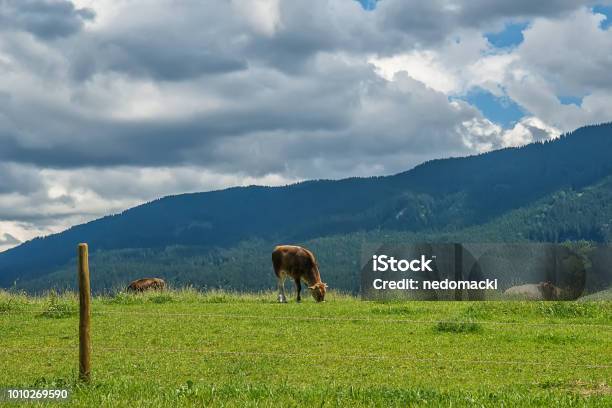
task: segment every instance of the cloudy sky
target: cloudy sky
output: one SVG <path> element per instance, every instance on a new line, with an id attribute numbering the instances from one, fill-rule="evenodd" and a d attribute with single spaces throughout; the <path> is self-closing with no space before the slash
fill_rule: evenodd
<path id="1" fill-rule="evenodd" d="M 279 185 L 305 179 L 390 174 L 408 169 L 428 159 L 469 154 L 551 138 L 585 124 L 612 120 L 612 1 L 565 0 L 535 1 L 443 0 L 177 0 L 0 0 L 0 251 L 36 236 L 49 233 L 165 195 L 251 184 Z"/>

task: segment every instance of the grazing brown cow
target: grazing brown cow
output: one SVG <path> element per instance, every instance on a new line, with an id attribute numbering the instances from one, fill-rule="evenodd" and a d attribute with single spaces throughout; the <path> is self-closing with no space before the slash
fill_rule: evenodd
<path id="1" fill-rule="evenodd" d="M 128 285 L 127 290 L 134 292 L 143 292 L 149 290 L 162 290 L 166 288 L 166 283 L 164 280 L 157 278 L 145 278 L 139 279 L 134 281 Z"/>
<path id="2" fill-rule="evenodd" d="M 303 280 L 307 283 L 313 297 L 318 302 L 324 301 L 327 285 L 321 281 L 318 265 L 312 252 L 307 249 L 298 246 L 288 245 L 276 246 L 272 254 L 272 261 L 275 273 L 278 279 L 279 296 L 278 297 L 279 302 L 283 303 L 287 302 L 284 285 L 285 278 L 288 276 L 294 279 L 297 293 L 297 301 L 301 302 L 301 281 Z"/>

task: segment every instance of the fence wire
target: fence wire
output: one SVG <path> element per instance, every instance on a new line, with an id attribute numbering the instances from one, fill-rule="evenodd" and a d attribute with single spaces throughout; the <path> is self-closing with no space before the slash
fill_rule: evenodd
<path id="1" fill-rule="evenodd" d="M 608 329 L 612 328 L 612 324 L 562 322 L 511 322 L 479 320 L 433 320 L 373 318 L 369 317 L 350 317 L 266 315 L 252 315 L 225 313 L 148 312 L 144 311 L 119 311 L 97 310 L 92 312 L 92 316 L 143 316 L 161 318 L 165 317 L 169 318 L 184 317 L 213 319 L 283 320 L 339 322 L 360 322 L 384 324 L 393 323 L 401 324 L 432 325 L 447 323 L 460 324 L 465 323 L 513 327 L 517 326 L 538 327 L 570 327 L 599 328 Z M 595 363 L 575 363 L 557 360 L 534 361 L 510 360 L 434 358 L 402 355 L 369 355 L 318 353 L 317 356 L 324 359 L 359 361 L 400 361 L 430 364 L 447 364 L 456 365 L 475 364 L 479 365 L 538 366 L 543 368 L 560 367 L 568 367 L 599 369 L 611 369 L 612 365 L 607 362 L 603 364 Z M 297 359 L 302 363 L 320 365 L 320 360 L 311 360 L 309 355 L 301 353 L 237 351 L 227 351 L 191 348 L 139 347 L 122 347 L 94 346 L 93 352 L 121 353 L 138 354 L 154 352 L 188 355 L 198 354 L 223 358 L 246 357 Z M 70 347 L 52 347 L 20 348 L 0 347 L 0 354 L 13 353 L 23 353 L 78 352 L 78 344 Z M 46 310 L 9 310 L 0 312 L 0 316 L 6 316 L 30 314 L 42 315 Z M 54 336 L 44 334 L 38 337 L 47 338 L 68 337 L 71 333 L 65 334 L 61 333 Z M 78 313 L 70 312 L 76 317 Z"/>
<path id="2" fill-rule="evenodd" d="M 387 319 L 363 317 L 338 317 L 316 316 L 286 316 L 264 315 L 222 314 L 200 313 L 172 313 L 121 311 L 93 311 L 92 316 L 101 315 L 140 316 L 167 317 L 185 317 L 208 318 L 248 319 L 267 320 L 327 321 L 380 323 L 384 324 L 388 323 L 431 324 L 449 323 L 460 324 L 464 323 L 489 325 L 525 326 L 544 327 L 548 326 L 553 327 L 557 326 L 562 327 L 595 327 L 599 328 L 612 329 L 612 324 L 598 323 L 554 322 L 511 322 L 480 320 L 443 320 L 393 319 Z M 45 314 L 46 310 L 18 310 L 10 311 L 0 312 L 0 316 L 26 314 Z M 72 315 L 77 316 L 76 311 Z M 55 312 L 48 312 L 52 314 Z"/>
<path id="3" fill-rule="evenodd" d="M 401 355 L 358 355 L 348 354 L 318 353 L 317 357 L 325 359 L 355 360 L 398 361 L 434 363 L 442 363 L 508 365 L 522 365 L 539 366 L 547 368 L 554 367 L 571 367 L 608 369 L 612 368 L 612 364 L 571 363 L 566 361 L 552 360 L 541 362 L 518 360 L 493 360 L 459 359 L 416 357 Z M 300 353 L 276 352 L 224 351 L 204 349 L 182 348 L 148 347 L 94 347 L 92 352 L 123 352 L 140 354 L 153 352 L 162 353 L 193 354 L 201 354 L 225 357 L 251 357 L 308 359 L 307 361 L 315 365 L 321 365 L 321 360 L 313 360 L 311 355 Z M 17 353 L 26 352 L 78 352 L 78 346 L 73 347 L 48 347 L 26 348 L 0 348 L 0 353 L 13 352 Z"/>

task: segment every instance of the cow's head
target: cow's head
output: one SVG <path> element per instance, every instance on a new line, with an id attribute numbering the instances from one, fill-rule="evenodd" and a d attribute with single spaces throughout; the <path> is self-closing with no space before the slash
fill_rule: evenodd
<path id="1" fill-rule="evenodd" d="M 326 292 L 327 284 L 322 282 L 319 282 L 311 286 L 309 286 L 309 289 L 313 297 L 317 302 L 321 302 L 325 300 L 324 299 Z"/>
<path id="2" fill-rule="evenodd" d="M 547 280 L 546 282 L 541 282 L 539 285 L 541 289 L 541 291 L 545 300 L 559 300 L 561 296 L 561 289 L 557 287 Z"/>

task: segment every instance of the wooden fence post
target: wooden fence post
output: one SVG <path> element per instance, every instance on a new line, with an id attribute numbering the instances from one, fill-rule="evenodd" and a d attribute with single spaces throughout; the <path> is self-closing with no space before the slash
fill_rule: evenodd
<path id="1" fill-rule="evenodd" d="M 90 278 L 88 260 L 88 246 L 85 242 L 78 245 L 78 274 L 80 311 L 79 332 L 79 378 L 85 382 L 90 382 L 91 378 L 91 332 L 90 328 L 91 320 L 91 299 Z"/>

